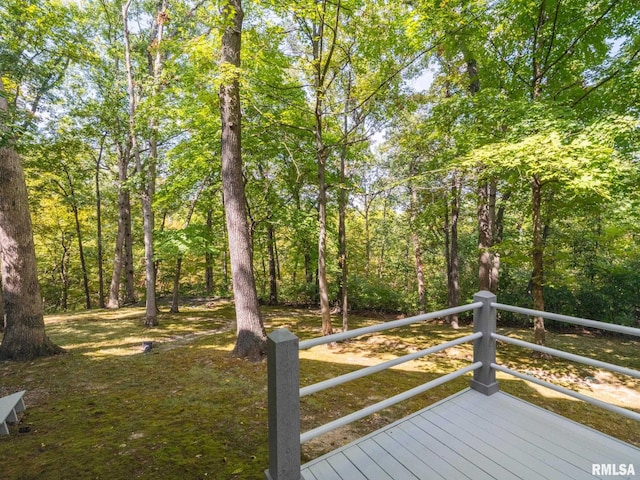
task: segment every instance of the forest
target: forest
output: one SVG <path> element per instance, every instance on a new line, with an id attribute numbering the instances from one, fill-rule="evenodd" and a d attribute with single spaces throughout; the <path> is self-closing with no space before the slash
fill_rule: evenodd
<path id="1" fill-rule="evenodd" d="M 348 327 L 350 311 L 410 314 L 468 302 L 477 290 L 491 290 L 502 302 L 631 326 L 640 326 L 640 11 L 636 0 L 304 0 L 293 2 L 278 0 L 4 0 L 0 5 L 0 232 L 5 331 L 0 357 L 13 357 L 9 329 L 45 313 L 119 307 L 145 301 L 148 327 L 163 321 L 156 301 L 164 298 L 174 313 L 187 297 L 235 297 L 239 327 L 246 318 L 258 341 L 264 336 L 257 303 L 318 307 L 323 334 Z M 259 356 L 249 338 L 239 356 Z M 544 326 L 535 321 L 536 341 L 544 344 Z"/>

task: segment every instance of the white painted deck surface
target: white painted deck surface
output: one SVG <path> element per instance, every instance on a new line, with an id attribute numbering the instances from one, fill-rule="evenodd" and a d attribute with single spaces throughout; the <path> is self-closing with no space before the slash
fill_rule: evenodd
<path id="1" fill-rule="evenodd" d="M 634 465 L 635 475 L 630 477 L 620 476 L 614 477 L 640 479 L 640 449 L 580 424 L 502 392 L 489 396 L 467 389 L 425 409 L 302 466 L 304 480 L 381 480 L 440 479 L 453 480 L 514 479 L 547 480 L 615 478 L 610 476 L 592 475 L 592 464 Z"/>

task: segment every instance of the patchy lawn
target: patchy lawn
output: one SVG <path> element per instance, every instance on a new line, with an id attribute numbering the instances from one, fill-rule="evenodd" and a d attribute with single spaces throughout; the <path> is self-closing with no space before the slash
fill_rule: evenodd
<path id="1" fill-rule="evenodd" d="M 232 358 L 229 354 L 235 341 L 234 311 L 230 303 L 218 302 L 183 308 L 180 314 L 161 313 L 159 328 L 145 330 L 143 308 L 129 308 L 116 311 L 94 311 L 46 317 L 47 331 L 52 340 L 66 349 L 67 354 L 26 363 L 0 362 L 0 396 L 26 388 L 26 409 L 19 424 L 11 427 L 11 435 L 0 437 L 0 477 L 10 479 L 260 479 L 267 464 L 266 366 Z M 467 364 L 472 356 L 471 345 L 465 345 L 302 399 L 302 425 L 305 430 L 415 386 Z M 368 336 L 335 346 L 322 346 L 301 353 L 301 384 L 305 385 L 471 333 L 469 325 L 456 332 L 437 322 L 409 327 L 380 336 Z M 530 357 L 528 351 L 502 344 L 499 348 L 499 363 L 640 412 L 640 381 L 559 360 L 548 361 Z M 500 375 L 501 389 L 640 447 L 640 430 L 636 422 L 513 378 Z M 304 445 L 305 461 L 468 386 L 466 376 Z M 550 334 L 548 345 L 640 370 L 639 341 L 576 331 L 563 334 Z M 286 327 L 304 339 L 320 334 L 320 318 L 312 311 L 280 308 L 264 308 L 267 329 Z M 501 333 L 530 340 L 529 330 L 501 329 Z M 382 320 L 353 316 L 351 329 Z M 152 351 L 143 354 L 142 341 L 153 341 Z"/>

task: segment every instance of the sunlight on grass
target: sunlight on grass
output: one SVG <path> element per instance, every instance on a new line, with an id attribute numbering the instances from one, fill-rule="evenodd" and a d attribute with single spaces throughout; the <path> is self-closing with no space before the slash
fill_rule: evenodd
<path id="1" fill-rule="evenodd" d="M 27 407 L 19 427 L 29 427 L 23 434 L 14 425 L 11 435 L 0 437 L 2 474 L 8 478 L 58 479 L 63 478 L 203 478 L 260 479 L 267 464 L 267 409 L 266 362 L 255 364 L 229 356 L 235 342 L 234 311 L 228 302 L 204 306 L 182 307 L 179 314 L 161 313 L 159 328 L 144 328 L 144 308 L 84 312 L 46 317 L 47 332 L 53 341 L 66 349 L 68 354 L 22 363 L 0 362 L 0 395 L 25 389 Z M 473 358 L 472 344 L 464 344 L 302 399 L 301 423 L 305 430 L 347 414 L 466 366 Z M 301 352 L 300 385 L 308 385 L 461 337 L 473 331 L 467 324 L 456 332 L 439 323 L 424 323 L 378 335 L 369 335 L 333 346 L 322 346 Z M 529 351 L 508 345 L 498 346 L 498 363 L 624 407 L 640 410 L 639 381 L 570 362 L 532 358 Z M 640 429 L 630 420 L 498 372 L 501 390 L 639 446 Z M 303 459 L 313 458 L 468 387 L 469 374 L 304 445 Z M 548 335 L 550 346 L 640 370 L 639 341 L 572 333 Z M 264 307 L 267 332 L 285 327 L 303 339 L 320 335 L 319 313 L 309 310 Z M 381 323 L 385 318 L 351 316 L 350 329 Z M 499 332 L 531 341 L 531 331 L 508 328 Z M 154 341 L 150 354 L 142 352 L 142 341 Z"/>

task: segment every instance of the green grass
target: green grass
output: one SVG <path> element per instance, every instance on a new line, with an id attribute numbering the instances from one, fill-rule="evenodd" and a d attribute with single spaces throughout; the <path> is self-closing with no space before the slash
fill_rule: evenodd
<path id="1" fill-rule="evenodd" d="M 267 464 L 266 364 L 243 361 L 229 356 L 234 343 L 233 308 L 226 302 L 182 309 L 181 314 L 162 313 L 159 328 L 147 330 L 142 325 L 144 312 L 139 307 L 117 311 L 97 311 L 46 317 L 47 331 L 53 341 L 67 349 L 67 354 L 26 363 L 0 362 L 0 396 L 25 388 L 27 408 L 19 425 L 11 426 L 11 435 L 0 437 L 0 477 L 4 479 L 260 479 Z M 302 425 L 305 430 L 400 392 L 467 364 L 472 355 L 471 345 L 464 345 L 380 374 L 302 399 Z M 382 337 L 369 336 L 339 345 L 318 347 L 301 353 L 301 383 L 305 385 L 470 333 L 468 325 L 457 332 L 434 322 L 399 330 Z M 515 347 L 501 345 L 499 362 L 636 410 L 640 410 L 640 382 L 558 360 L 540 360 Z M 639 446 L 640 428 L 632 421 L 517 380 L 500 376 L 501 389 Z M 304 445 L 303 456 L 305 461 L 468 386 L 468 378 L 461 378 Z M 640 370 L 639 342 L 620 337 L 603 337 L 578 333 L 549 335 L 550 346 L 596 357 Z M 304 310 L 265 308 L 266 329 L 287 327 L 302 338 L 317 336 L 321 330 L 318 314 Z M 351 329 L 381 320 L 353 317 Z M 521 338 L 530 339 L 528 330 L 501 330 Z M 151 352 L 143 355 L 141 343 L 147 340 L 155 342 Z"/>

